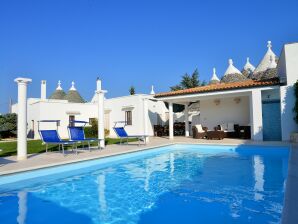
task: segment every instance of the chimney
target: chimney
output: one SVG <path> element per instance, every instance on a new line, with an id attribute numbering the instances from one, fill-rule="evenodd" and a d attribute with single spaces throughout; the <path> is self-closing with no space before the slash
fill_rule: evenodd
<path id="1" fill-rule="evenodd" d="M 46 80 L 42 80 L 41 83 L 41 100 L 45 100 L 46 98 Z"/>
<path id="2" fill-rule="evenodd" d="M 9 102 L 9 104 L 8 113 L 12 113 L 12 99 L 10 97 Z"/>
<path id="3" fill-rule="evenodd" d="M 97 89 L 96 88 L 97 91 L 102 90 L 102 82 L 99 77 L 98 77 L 96 81 L 96 85 Z"/>

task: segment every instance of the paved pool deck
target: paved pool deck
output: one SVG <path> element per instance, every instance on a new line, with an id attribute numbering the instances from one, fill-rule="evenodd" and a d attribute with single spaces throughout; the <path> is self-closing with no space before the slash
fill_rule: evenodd
<path id="1" fill-rule="evenodd" d="M 95 148 L 90 151 L 86 149 L 79 151 L 78 155 L 70 151 L 66 151 L 64 156 L 58 152 L 52 152 L 36 154 L 30 154 L 27 160 L 17 161 L 17 156 L 0 157 L 0 175 L 5 175 L 13 173 L 25 171 L 70 163 L 93 159 L 133 152 L 150 149 L 156 147 L 172 144 L 209 144 L 232 145 L 241 145 L 245 144 L 252 145 L 258 144 L 259 145 L 280 145 L 285 146 L 290 145 L 289 143 L 279 142 L 255 142 L 250 140 L 232 139 L 215 140 L 197 139 L 182 137 L 175 137 L 172 141 L 167 138 L 155 137 L 151 137 L 149 143 L 146 145 L 141 145 L 139 146 L 137 142 L 133 142 L 126 145 L 108 145 L 105 149 L 101 150 Z"/>

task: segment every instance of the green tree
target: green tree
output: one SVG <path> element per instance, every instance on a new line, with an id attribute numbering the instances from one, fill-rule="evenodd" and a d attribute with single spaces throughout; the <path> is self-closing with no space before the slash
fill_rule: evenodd
<path id="1" fill-rule="evenodd" d="M 192 88 L 200 86 L 199 74 L 198 69 L 195 69 L 191 76 L 186 73 L 182 76 L 182 80 L 181 80 L 180 84 L 170 87 L 171 91 L 173 91 L 185 89 Z"/>
<path id="2" fill-rule="evenodd" d="M 208 83 L 204 80 L 201 84 L 201 86 L 206 86 L 207 84 Z"/>
<path id="3" fill-rule="evenodd" d="M 129 90 L 130 95 L 135 95 L 135 87 L 133 86 L 131 86 Z"/>
<path id="4" fill-rule="evenodd" d="M 9 137 L 14 136 L 16 135 L 17 127 L 17 115 L 14 113 L 10 113 L 12 114 L 8 114 L 0 115 L 0 135 L 3 137 Z"/>

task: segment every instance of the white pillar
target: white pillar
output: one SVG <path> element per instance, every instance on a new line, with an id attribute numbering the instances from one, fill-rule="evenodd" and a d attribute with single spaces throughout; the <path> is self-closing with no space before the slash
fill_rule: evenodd
<path id="1" fill-rule="evenodd" d="M 185 115 L 185 137 L 189 137 L 189 113 L 188 104 L 185 104 L 184 117 Z"/>
<path id="2" fill-rule="evenodd" d="M 169 139 L 173 139 L 174 137 L 174 128 L 173 113 L 173 103 L 171 102 L 169 102 Z"/>
<path id="3" fill-rule="evenodd" d="M 102 81 L 98 78 L 97 77 L 96 84 L 96 90 L 102 90 Z"/>
<path id="4" fill-rule="evenodd" d="M 256 141 L 262 141 L 263 139 L 263 133 L 262 114 L 262 103 L 261 90 L 255 89 L 256 90 L 252 90 L 250 97 L 250 116 L 251 134 L 251 138 Z"/>
<path id="5" fill-rule="evenodd" d="M 46 98 L 46 80 L 42 80 L 41 83 L 41 100 L 45 100 Z"/>
<path id="6" fill-rule="evenodd" d="M 18 85 L 18 113 L 17 134 L 17 159 L 20 160 L 27 159 L 27 87 L 28 83 L 32 82 L 32 80 L 27 78 L 17 78 L 14 80 Z"/>
<path id="7" fill-rule="evenodd" d="M 96 91 L 98 98 L 98 137 L 100 145 L 100 148 L 105 148 L 105 144 L 104 127 L 104 94 L 108 91 L 102 90 L 98 90 Z"/>
<path id="8" fill-rule="evenodd" d="M 148 127 L 149 125 L 149 120 L 148 105 L 148 99 L 144 98 L 143 101 L 143 116 L 144 120 L 143 118 L 144 126 L 143 124 L 144 130 L 144 135 L 149 135 Z M 149 141 L 149 137 L 146 137 L 146 143 L 150 142 Z"/>

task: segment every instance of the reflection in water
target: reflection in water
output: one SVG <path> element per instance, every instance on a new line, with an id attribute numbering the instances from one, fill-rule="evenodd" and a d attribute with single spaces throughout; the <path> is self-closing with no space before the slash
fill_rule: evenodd
<path id="1" fill-rule="evenodd" d="M 263 194 L 258 192 L 263 192 L 264 190 L 264 164 L 262 158 L 259 156 L 255 156 L 253 157 L 254 167 L 254 176 L 255 180 L 254 191 L 254 198 L 256 201 L 263 200 Z"/>
<path id="2" fill-rule="evenodd" d="M 170 153 L 170 168 L 171 178 L 173 176 L 175 169 L 175 157 L 174 153 Z"/>
<path id="3" fill-rule="evenodd" d="M 105 194 L 106 185 L 105 182 L 105 174 L 103 173 L 104 174 L 99 175 L 97 180 L 98 182 L 98 188 L 99 204 L 100 208 L 99 209 L 101 218 L 100 216 L 101 221 L 102 220 L 106 220 L 108 218 L 106 217 L 107 211 L 107 204 Z"/>
<path id="4" fill-rule="evenodd" d="M 27 192 L 25 191 L 20 191 L 18 194 L 18 201 L 19 209 L 17 219 L 17 223 L 20 224 L 25 224 L 26 217 L 27 213 Z"/>

